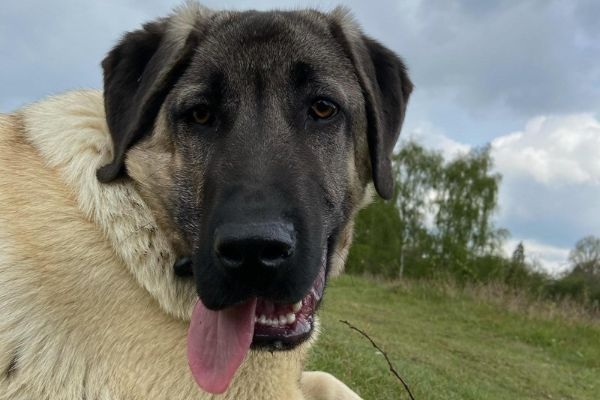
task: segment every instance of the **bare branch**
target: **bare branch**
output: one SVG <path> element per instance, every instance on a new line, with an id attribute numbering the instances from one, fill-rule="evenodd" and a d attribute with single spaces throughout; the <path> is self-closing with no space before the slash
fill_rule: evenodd
<path id="1" fill-rule="evenodd" d="M 356 331 L 366 338 L 372 345 L 375 348 L 383 355 L 388 365 L 390 370 L 397 378 L 401 382 L 409 396 L 411 400 L 415 400 L 410 389 L 408 385 L 400 375 L 395 369 L 390 360 L 386 352 L 381 349 L 373 340 L 369 335 L 360 329 L 354 326 L 349 322 L 344 320 L 340 320 L 340 322 L 345 324 L 352 329 Z"/>

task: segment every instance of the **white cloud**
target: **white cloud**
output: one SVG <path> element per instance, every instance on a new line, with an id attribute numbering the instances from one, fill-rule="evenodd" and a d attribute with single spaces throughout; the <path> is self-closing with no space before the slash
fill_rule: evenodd
<path id="1" fill-rule="evenodd" d="M 592 114 L 576 114 L 567 116 L 541 117 L 533 118 L 527 124 L 524 130 L 496 138 L 492 142 L 492 151 L 498 170 L 511 179 L 531 179 L 546 186 L 555 186 L 587 184 L 592 185 L 600 185 L 600 122 Z"/>
<path id="2" fill-rule="evenodd" d="M 498 220 L 500 225 L 508 228 L 516 240 L 512 242 L 512 249 L 520 238 L 525 238 L 526 245 L 548 271 L 557 272 L 564 270 L 569 247 L 579 239 L 589 234 L 600 235 L 600 208 L 597 203 L 600 198 L 600 122 L 593 114 L 573 114 L 560 116 L 544 116 L 531 119 L 522 130 L 499 137 L 492 142 L 492 156 L 495 160 L 496 170 L 503 175 L 499 199 L 500 211 Z"/>

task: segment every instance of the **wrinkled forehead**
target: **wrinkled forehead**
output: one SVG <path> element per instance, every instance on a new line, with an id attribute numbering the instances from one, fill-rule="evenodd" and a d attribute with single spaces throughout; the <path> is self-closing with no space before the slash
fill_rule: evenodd
<path id="1" fill-rule="evenodd" d="M 265 85 L 280 85 L 291 80 L 304 81 L 311 80 L 313 84 L 327 86 L 338 86 L 356 80 L 352 64 L 341 45 L 336 41 L 331 32 L 329 22 L 324 15 L 313 12 L 229 12 L 215 15 L 197 48 L 189 69 L 189 78 L 205 79 L 209 75 L 218 74 L 228 82 L 245 81 L 259 74 L 265 81 Z"/>

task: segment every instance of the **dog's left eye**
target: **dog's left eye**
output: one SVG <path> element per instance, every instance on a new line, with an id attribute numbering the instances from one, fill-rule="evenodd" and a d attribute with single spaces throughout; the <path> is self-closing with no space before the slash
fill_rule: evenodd
<path id="1" fill-rule="evenodd" d="M 207 106 L 197 106 L 192 112 L 192 117 L 194 122 L 201 125 L 206 125 L 210 123 L 212 118 L 212 114 L 210 110 Z"/>
<path id="2" fill-rule="evenodd" d="M 330 101 L 322 99 L 319 99 L 313 103 L 309 111 L 311 116 L 315 119 L 320 119 L 322 120 L 331 118 L 337 114 L 338 110 L 337 105 Z"/>

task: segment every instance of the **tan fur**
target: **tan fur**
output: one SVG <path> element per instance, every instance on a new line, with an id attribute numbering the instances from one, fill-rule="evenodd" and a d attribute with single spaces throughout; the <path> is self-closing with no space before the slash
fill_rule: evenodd
<path id="1" fill-rule="evenodd" d="M 106 125 L 101 93 L 93 90 L 69 93 L 34 104 L 14 114 L 0 118 L 0 400 L 68 400 L 83 399 L 124 400 L 231 399 L 348 400 L 359 398 L 337 379 L 325 374 L 301 374 L 309 343 L 289 352 L 251 352 L 238 371 L 226 396 L 213 396 L 201 393 L 188 370 L 186 354 L 187 320 L 196 297 L 192 282 L 175 279 L 171 270 L 175 258 L 171 240 L 160 227 L 131 180 L 104 185 L 95 178 L 96 169 L 110 160 L 110 139 Z"/>
<path id="2" fill-rule="evenodd" d="M 167 205 L 163 203 L 164 197 L 156 195 L 157 190 L 165 194 L 170 193 L 172 182 L 171 168 L 175 162 L 180 162 L 176 156 L 173 143 L 166 127 L 164 112 L 159 114 L 155 126 L 154 133 L 148 138 L 130 150 L 127 156 L 127 170 L 134 183 L 135 187 L 153 215 L 160 229 L 177 254 L 186 254 L 185 246 L 179 232 L 173 228 L 171 219 L 166 210 Z"/>
<path id="3" fill-rule="evenodd" d="M 305 372 L 302 374 L 301 383 L 304 395 L 311 399 L 318 400 L 360 400 L 360 397 L 353 392 L 344 384 L 336 378 L 328 373 L 314 371 L 312 372 Z"/>

